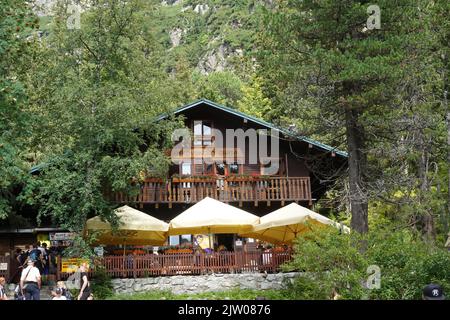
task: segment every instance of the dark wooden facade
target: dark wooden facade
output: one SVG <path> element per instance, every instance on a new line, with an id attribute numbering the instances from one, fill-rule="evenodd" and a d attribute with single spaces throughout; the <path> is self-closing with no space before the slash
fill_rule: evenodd
<path id="1" fill-rule="evenodd" d="M 265 168 L 257 155 L 258 164 L 250 163 L 249 138 L 242 150 L 237 143 L 232 146 L 226 145 L 225 137 L 220 150 L 224 156 L 231 154 L 235 155 L 236 161 L 219 164 L 202 162 L 203 150 L 216 143 L 211 136 L 212 129 L 220 131 L 224 138 L 227 129 L 248 131 L 248 129 L 261 130 L 275 130 L 275 126 L 232 109 L 206 100 L 202 100 L 175 111 L 175 115 L 183 117 L 185 127 L 189 129 L 192 135 L 192 151 L 191 158 L 171 166 L 167 179 L 147 178 L 140 186 L 139 194 L 131 197 L 121 193 L 112 195 L 115 203 L 141 206 L 150 205 L 158 209 L 162 206 L 171 209 L 179 205 L 189 205 L 208 197 L 236 205 L 243 206 L 250 204 L 257 207 L 261 204 L 282 206 L 287 202 L 297 202 L 310 207 L 313 201 L 321 197 L 328 187 L 328 182 L 320 177 L 320 173 L 324 176 L 334 173 L 346 164 L 345 154 L 312 140 L 294 137 L 284 130 L 279 130 L 279 152 L 274 161 L 278 161 L 279 169 L 275 174 L 266 175 Z M 270 154 L 270 142 L 267 148 Z M 241 159 L 243 163 L 238 163 L 237 159 Z"/>

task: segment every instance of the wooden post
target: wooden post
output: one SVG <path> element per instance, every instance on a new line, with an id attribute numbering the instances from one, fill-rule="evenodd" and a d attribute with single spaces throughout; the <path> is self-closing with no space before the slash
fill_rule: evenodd
<path id="1" fill-rule="evenodd" d="M 56 279 L 58 282 L 61 278 L 59 277 L 61 276 L 60 273 L 61 263 L 62 265 L 61 261 L 61 257 L 59 254 L 57 257 L 56 274 Z"/>
<path id="2" fill-rule="evenodd" d="M 288 160 L 287 153 L 285 153 L 285 157 L 286 173 L 286 177 L 290 177 L 289 176 Z"/>
<path id="3" fill-rule="evenodd" d="M 132 265 L 133 271 L 133 276 L 135 279 L 137 275 L 136 273 L 137 269 L 136 262 L 136 256 L 133 252 L 133 261 Z"/>

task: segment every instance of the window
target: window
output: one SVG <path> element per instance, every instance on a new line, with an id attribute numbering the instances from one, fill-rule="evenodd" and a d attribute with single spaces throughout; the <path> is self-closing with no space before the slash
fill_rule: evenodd
<path id="1" fill-rule="evenodd" d="M 214 174 L 214 168 L 213 164 L 205 164 L 205 172 L 203 173 L 210 175 L 210 174 Z"/>
<path id="2" fill-rule="evenodd" d="M 170 236 L 169 239 L 169 245 L 179 245 L 180 243 L 180 236 L 176 235 L 178 236 Z"/>
<path id="3" fill-rule="evenodd" d="M 207 121 L 195 120 L 193 125 L 194 137 L 194 146 L 208 146 L 212 144 L 212 125 L 211 121 Z"/>
<path id="4" fill-rule="evenodd" d="M 235 163 L 231 164 L 229 164 L 228 167 L 229 171 L 229 175 L 232 175 L 239 174 L 239 165 Z"/>
<path id="5" fill-rule="evenodd" d="M 191 163 L 185 162 L 187 163 L 182 163 L 181 166 L 181 175 L 191 175 Z"/>
<path id="6" fill-rule="evenodd" d="M 216 171 L 218 175 L 225 175 L 225 164 L 216 163 Z"/>
<path id="7" fill-rule="evenodd" d="M 180 244 L 191 243 L 192 241 L 192 235 L 181 235 L 180 238 Z"/>
<path id="8" fill-rule="evenodd" d="M 170 236 L 169 239 L 169 245 L 173 246 L 180 245 L 193 242 L 192 241 L 192 235 L 178 235 L 174 236 Z"/>

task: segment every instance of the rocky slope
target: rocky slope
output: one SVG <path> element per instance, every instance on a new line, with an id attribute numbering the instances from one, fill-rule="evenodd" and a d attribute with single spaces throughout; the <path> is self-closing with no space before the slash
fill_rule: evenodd
<path id="1" fill-rule="evenodd" d="M 157 40 L 164 46 L 167 53 L 165 61 L 166 68 L 170 73 L 180 61 L 187 61 L 189 67 L 195 67 L 201 74 L 207 74 L 216 71 L 232 70 L 246 62 L 251 61 L 250 57 L 253 50 L 257 27 L 261 20 L 261 7 L 273 6 L 273 0 L 164 0 L 155 2 L 155 10 L 149 23 L 156 33 Z M 51 7 L 57 0 L 35 0 L 37 14 L 43 18 L 51 16 Z"/>

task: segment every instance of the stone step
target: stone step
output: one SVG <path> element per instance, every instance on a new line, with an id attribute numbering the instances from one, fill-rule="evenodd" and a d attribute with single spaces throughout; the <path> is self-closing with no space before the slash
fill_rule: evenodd
<path id="1" fill-rule="evenodd" d="M 40 293 L 40 296 L 41 300 L 50 300 L 53 298 L 51 294 L 51 291 L 54 290 L 54 286 L 42 286 Z M 17 285 L 13 284 L 10 284 L 7 288 L 8 293 L 7 294 L 10 299 L 14 299 L 14 291 Z"/>

